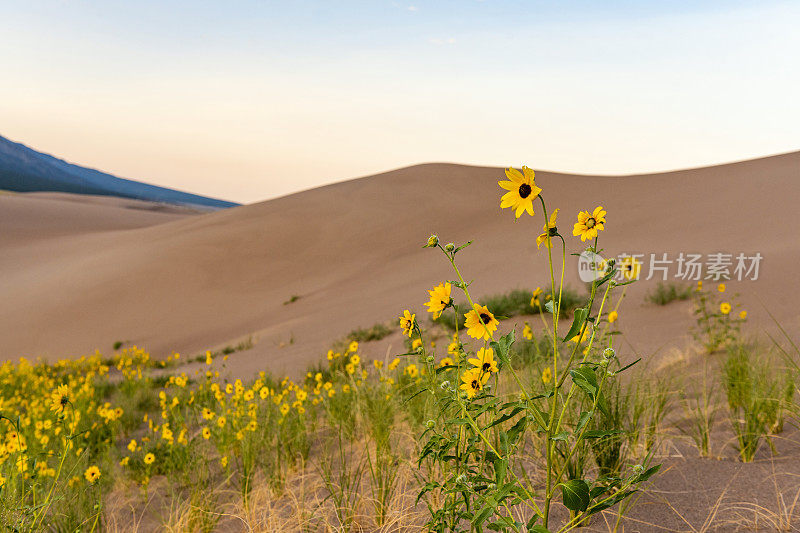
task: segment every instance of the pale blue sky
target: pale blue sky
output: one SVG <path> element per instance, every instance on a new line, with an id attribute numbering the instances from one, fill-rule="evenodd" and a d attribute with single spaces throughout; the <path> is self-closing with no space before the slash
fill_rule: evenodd
<path id="1" fill-rule="evenodd" d="M 545 2 L 499 1 L 242 2 L 8 1 L 0 0 L 0 134 L 73 161 L 127 177 L 248 203 L 342 179 L 426 161 L 529 166 L 564 171 L 608 173 L 642 172 L 708 164 L 800 149 L 800 2 Z"/>

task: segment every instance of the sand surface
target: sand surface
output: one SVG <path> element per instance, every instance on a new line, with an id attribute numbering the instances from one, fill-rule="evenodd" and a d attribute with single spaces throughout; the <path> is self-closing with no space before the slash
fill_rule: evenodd
<path id="1" fill-rule="evenodd" d="M 423 315 L 427 288 L 454 276 L 442 254 L 421 247 L 430 233 L 437 233 L 444 242 L 475 242 L 457 257 L 476 298 L 514 288 L 545 286 L 546 252 L 536 250 L 534 241 L 543 226 L 542 213 L 516 221 L 510 210 L 499 210 L 501 169 L 450 164 L 425 164 L 340 183 L 264 202 L 206 214 L 133 201 L 54 194 L 0 194 L 0 352 L 5 360 L 24 356 L 51 359 L 99 351 L 109 353 L 115 340 L 129 341 L 148 348 L 158 358 L 175 351 L 188 355 L 254 338 L 254 348 L 231 356 L 229 368 L 244 376 L 265 368 L 296 373 L 323 355 L 334 340 L 357 328 L 392 319 L 407 307 Z M 757 333 L 768 323 L 762 300 L 791 332 L 799 329 L 797 266 L 800 259 L 800 242 L 794 222 L 800 197 L 800 152 L 744 162 L 661 174 L 615 177 L 577 176 L 538 171 L 537 180 L 551 209 L 561 207 L 558 227 L 567 237 L 568 253 L 583 249 L 571 232 L 576 211 L 603 205 L 610 214 L 600 243 L 608 256 L 623 253 L 742 253 L 764 255 L 758 281 L 731 282 L 728 290 L 740 292 L 751 319 L 750 330 Z M 631 285 L 619 316 L 628 356 L 662 357 L 690 343 L 691 309 L 687 302 L 660 307 L 645 303 L 644 296 L 656 283 L 654 279 Z M 400 336 L 395 334 L 365 347 L 368 357 L 400 350 Z M 568 284 L 582 291 L 574 257 L 568 257 Z M 301 298 L 284 306 L 293 294 Z"/>

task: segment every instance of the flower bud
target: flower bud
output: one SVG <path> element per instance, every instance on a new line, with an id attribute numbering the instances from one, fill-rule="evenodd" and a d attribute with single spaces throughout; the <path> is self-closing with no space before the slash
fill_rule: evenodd
<path id="1" fill-rule="evenodd" d="M 637 464 L 633 466 L 633 472 L 638 475 L 644 472 L 644 468 L 643 465 L 639 464 Z"/>
<path id="2" fill-rule="evenodd" d="M 440 384 L 440 388 L 443 390 L 447 390 L 449 388 L 450 384 L 450 382 L 446 380 Z"/>
<path id="3" fill-rule="evenodd" d="M 451 242 L 447 244 L 446 243 L 445 250 L 448 252 L 453 252 L 455 249 L 455 245 Z"/>
<path id="4" fill-rule="evenodd" d="M 426 359 L 426 362 L 430 364 L 434 362 L 434 356 L 430 355 L 428 355 Z"/>
<path id="5" fill-rule="evenodd" d="M 431 429 L 435 427 L 435 423 L 434 420 L 428 420 L 426 423 L 426 427 L 429 429 Z"/>
<path id="6" fill-rule="evenodd" d="M 439 239 L 437 235 L 433 234 L 431 235 L 430 235 L 427 241 L 426 247 L 434 247 L 438 245 L 439 241 Z"/>
<path id="7" fill-rule="evenodd" d="M 615 359 L 616 355 L 615 351 L 613 348 L 609 347 L 610 348 L 605 348 L 602 353 L 603 358 L 609 360 Z"/>

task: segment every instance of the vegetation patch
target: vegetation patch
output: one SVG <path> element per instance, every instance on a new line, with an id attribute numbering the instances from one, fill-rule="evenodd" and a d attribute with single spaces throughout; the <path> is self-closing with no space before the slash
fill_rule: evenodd
<path id="1" fill-rule="evenodd" d="M 655 288 L 646 295 L 646 300 L 653 304 L 663 306 L 675 301 L 682 301 L 690 299 L 695 289 L 691 286 L 670 282 L 669 283 L 659 282 Z"/>

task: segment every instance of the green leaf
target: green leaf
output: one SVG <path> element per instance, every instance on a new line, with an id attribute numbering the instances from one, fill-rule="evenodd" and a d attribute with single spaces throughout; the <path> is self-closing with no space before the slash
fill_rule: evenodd
<path id="1" fill-rule="evenodd" d="M 584 323 L 588 315 L 588 308 L 577 308 L 574 312 L 573 322 L 568 332 L 563 340 L 568 341 L 580 333 Z"/>
<path id="2" fill-rule="evenodd" d="M 470 245 L 474 241 L 468 241 L 467 243 L 460 246 L 456 248 L 453 252 L 454 255 L 458 252 L 464 249 Z"/>
<path id="3" fill-rule="evenodd" d="M 591 439 L 596 439 L 618 434 L 625 433 L 620 430 L 589 430 L 584 433 L 584 438 Z"/>
<path id="4" fill-rule="evenodd" d="M 633 490 L 621 491 L 617 493 L 612 497 L 605 501 L 594 505 L 588 509 L 587 515 L 591 515 L 601 511 L 609 508 L 635 492 L 638 490 Z"/>
<path id="5" fill-rule="evenodd" d="M 494 507 L 490 506 L 485 506 L 487 507 L 482 508 L 480 512 L 475 515 L 472 520 L 474 526 L 478 527 L 488 518 L 490 514 L 494 512 Z"/>
<path id="6" fill-rule="evenodd" d="M 645 481 L 660 470 L 661 466 L 660 464 L 646 470 L 646 471 L 636 477 L 633 482 L 638 483 Z"/>
<path id="7" fill-rule="evenodd" d="M 600 485 L 602 486 L 597 486 L 592 488 L 590 492 L 590 499 L 595 499 L 609 490 L 609 487 L 604 486 Z"/>
<path id="8" fill-rule="evenodd" d="M 578 435 L 581 431 L 592 418 L 593 412 L 591 411 L 585 411 L 581 413 L 581 414 L 577 425 L 574 432 Z"/>
<path id="9" fill-rule="evenodd" d="M 516 406 L 510 413 L 506 413 L 496 419 L 491 423 L 487 426 L 483 428 L 484 431 L 494 426 L 512 418 L 520 412 L 524 410 L 524 407 Z"/>
<path id="10" fill-rule="evenodd" d="M 427 388 L 423 388 L 415 393 L 411 396 L 403 401 L 402 404 L 405 404 L 409 402 L 418 395 L 428 391 L 430 390 Z"/>
<path id="11" fill-rule="evenodd" d="M 544 306 L 545 310 L 552 314 L 556 313 L 555 312 L 553 301 L 554 300 L 550 300 L 546 302 Z"/>
<path id="12" fill-rule="evenodd" d="M 595 282 L 598 288 L 616 275 L 618 271 L 615 267 L 611 272 L 607 273 L 604 277 Z"/>
<path id="13" fill-rule="evenodd" d="M 550 533 L 544 526 L 534 524 L 542 517 L 538 514 L 534 514 L 529 520 L 526 525 L 529 532 L 537 531 L 541 533 L 543 532 Z M 538 527 L 542 529 L 534 529 Z"/>
<path id="14" fill-rule="evenodd" d="M 538 525 L 533 526 L 533 528 L 529 528 L 529 532 L 534 533 L 551 533 L 549 529 L 540 524 L 536 524 Z"/>
<path id="15" fill-rule="evenodd" d="M 577 386 L 586 392 L 592 400 L 596 395 L 598 387 L 597 377 L 595 371 L 591 368 L 587 366 L 582 366 L 577 368 L 570 370 L 570 374 L 576 386 Z"/>
<path id="16" fill-rule="evenodd" d="M 494 461 L 495 478 L 495 482 L 497 486 L 499 486 L 504 483 L 507 470 L 507 461 L 497 457 Z"/>
<path id="17" fill-rule="evenodd" d="M 614 372 L 614 375 L 617 375 L 638 363 L 641 359 L 640 357 L 633 362 L 625 366 Z"/>
<path id="18" fill-rule="evenodd" d="M 608 401 L 604 393 L 601 392 L 597 402 L 598 407 L 605 416 L 610 418 L 611 416 L 609 408 Z"/>
<path id="19" fill-rule="evenodd" d="M 515 333 L 513 328 L 509 333 L 501 337 L 499 341 L 493 341 L 489 344 L 494 350 L 503 366 L 510 363 L 509 355 L 511 347 L 515 341 Z"/>
<path id="20" fill-rule="evenodd" d="M 512 444 L 516 444 L 519 437 L 525 429 L 527 424 L 527 417 L 521 417 L 509 430 L 507 433 L 508 441 Z"/>
<path id="21" fill-rule="evenodd" d="M 561 483 L 562 489 L 562 496 L 563 504 L 569 509 L 576 512 L 582 512 L 586 510 L 590 502 L 590 490 L 588 485 L 584 480 L 574 479 Z"/>
<path id="22" fill-rule="evenodd" d="M 553 441 L 567 441 L 569 436 L 569 434 L 567 431 L 563 431 L 559 433 L 552 436 L 551 439 Z"/>

